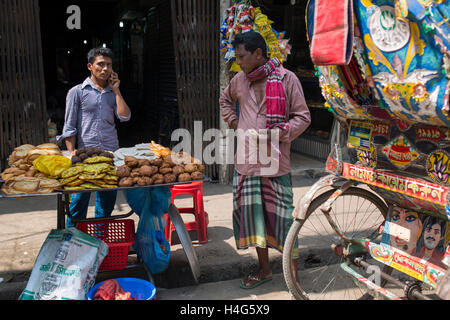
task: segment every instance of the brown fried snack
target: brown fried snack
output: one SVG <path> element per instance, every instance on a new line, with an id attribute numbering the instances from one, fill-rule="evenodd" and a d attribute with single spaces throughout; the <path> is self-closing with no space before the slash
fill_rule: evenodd
<path id="1" fill-rule="evenodd" d="M 129 177 L 131 174 L 131 170 L 127 165 L 123 165 L 117 168 L 117 175 L 122 178 L 125 177 Z"/>
<path id="2" fill-rule="evenodd" d="M 133 168 L 137 167 L 139 164 L 138 159 L 137 159 L 134 157 L 130 156 L 126 156 L 124 159 L 125 163 L 128 167 Z"/>
<path id="3" fill-rule="evenodd" d="M 172 168 L 173 172 L 173 174 L 177 175 L 177 176 L 184 173 L 185 171 L 184 167 L 182 165 L 178 165 Z"/>
<path id="4" fill-rule="evenodd" d="M 146 159 L 138 159 L 138 167 L 149 166 L 150 166 L 150 160 Z"/>
<path id="5" fill-rule="evenodd" d="M 141 167 L 140 168 L 140 175 L 143 176 L 147 176 L 149 177 L 153 175 L 154 173 L 153 168 L 151 166 L 145 165 Z"/>
<path id="6" fill-rule="evenodd" d="M 198 171 L 194 172 L 191 175 L 192 180 L 199 180 L 203 179 L 203 175 L 202 172 Z"/>
<path id="7" fill-rule="evenodd" d="M 130 187 L 134 185 L 134 183 L 133 178 L 129 177 L 124 177 L 122 178 L 121 178 L 118 185 L 121 187 Z"/>
<path id="8" fill-rule="evenodd" d="M 172 183 L 177 181 L 177 176 L 173 174 L 166 174 L 164 177 L 165 184 L 166 183 Z"/>
<path id="9" fill-rule="evenodd" d="M 191 180 L 191 175 L 188 173 L 183 173 L 178 176 L 178 181 L 181 182 L 191 181 L 192 179 Z"/>
<path id="10" fill-rule="evenodd" d="M 197 165 L 193 164 L 186 164 L 184 168 L 185 170 L 185 172 L 190 173 L 194 173 L 192 172 L 198 171 Z"/>
<path id="11" fill-rule="evenodd" d="M 153 184 L 163 184 L 164 182 L 164 175 L 160 174 L 156 174 L 152 176 L 153 180 Z"/>
<path id="12" fill-rule="evenodd" d="M 152 166 L 156 166 L 159 167 L 163 164 L 163 160 L 159 158 L 156 159 L 152 160 L 151 159 L 150 163 Z"/>
<path id="13" fill-rule="evenodd" d="M 172 168 L 161 168 L 160 167 L 159 172 L 164 175 L 172 173 L 173 169 L 172 171 Z"/>

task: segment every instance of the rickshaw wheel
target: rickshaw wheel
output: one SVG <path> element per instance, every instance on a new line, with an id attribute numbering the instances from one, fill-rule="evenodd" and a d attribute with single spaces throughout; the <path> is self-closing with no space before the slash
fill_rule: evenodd
<path id="1" fill-rule="evenodd" d="M 308 208 L 306 219 L 294 221 L 288 233 L 283 252 L 283 270 L 285 281 L 290 292 L 295 299 L 302 300 L 308 299 L 315 300 L 322 300 L 369 299 L 373 297 L 364 289 L 360 288 L 356 281 L 339 266 L 346 259 L 337 248 L 346 246 L 343 240 L 331 226 L 319 207 L 332 195 L 335 190 L 329 190 L 313 200 Z M 388 208 L 384 202 L 373 193 L 363 189 L 352 187 L 338 197 L 332 207 L 330 216 L 344 235 L 349 238 L 368 238 L 372 241 L 376 242 L 382 238 L 376 231 L 384 223 Z M 378 263 L 366 253 L 361 253 L 362 257 L 369 258 L 368 262 L 379 266 L 381 271 L 390 274 L 393 268 Z M 298 271 L 295 275 L 291 262 L 293 258 L 297 256 L 294 249 L 298 249 Z M 365 274 L 361 269 L 357 269 L 360 274 Z M 382 286 L 386 283 L 381 281 Z"/>

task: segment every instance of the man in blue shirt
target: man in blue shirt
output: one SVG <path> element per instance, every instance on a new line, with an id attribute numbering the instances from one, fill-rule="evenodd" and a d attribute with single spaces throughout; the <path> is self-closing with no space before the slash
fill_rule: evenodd
<path id="1" fill-rule="evenodd" d="M 131 120 L 131 112 L 119 89 L 120 81 L 117 74 L 113 71 L 112 66 L 113 52 L 107 48 L 96 48 L 89 51 L 87 67 L 91 74 L 85 81 L 69 90 L 66 100 L 66 107 L 65 122 L 62 135 L 57 137 L 58 141 L 65 141 L 67 150 L 73 154 L 76 148 L 98 147 L 104 150 L 115 152 L 119 147 L 118 138 L 114 120 L 114 115 L 122 122 Z M 95 209 L 95 217 L 106 217 L 110 216 L 116 201 L 117 191 L 96 192 Z M 85 219 L 89 203 L 90 193 L 74 193 L 70 205 L 70 214 L 78 219 Z M 66 227 L 73 227 L 74 223 L 68 218 Z"/>

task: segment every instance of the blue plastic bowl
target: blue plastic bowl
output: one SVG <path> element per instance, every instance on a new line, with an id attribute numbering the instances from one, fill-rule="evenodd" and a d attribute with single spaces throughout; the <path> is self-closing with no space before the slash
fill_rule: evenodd
<path id="1" fill-rule="evenodd" d="M 125 292 L 131 292 L 131 297 L 135 297 L 137 301 L 138 300 L 153 300 L 155 296 L 156 292 L 155 286 L 151 283 L 145 280 L 137 278 L 116 278 L 113 280 L 116 280 Z M 98 289 L 104 282 L 100 282 L 93 287 L 91 289 L 88 293 L 87 298 L 89 300 L 94 300 L 94 296 Z"/>

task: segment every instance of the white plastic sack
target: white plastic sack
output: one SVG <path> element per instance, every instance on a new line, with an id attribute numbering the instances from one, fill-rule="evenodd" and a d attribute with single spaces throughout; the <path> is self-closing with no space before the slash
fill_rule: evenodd
<path id="1" fill-rule="evenodd" d="M 108 246 L 100 239 L 93 237 L 74 228 L 70 228 L 62 230 L 52 230 L 47 237 L 38 255 L 29 280 L 25 289 L 18 300 L 85 300 L 88 292 L 95 283 L 95 279 L 100 265 L 108 252 Z"/>

